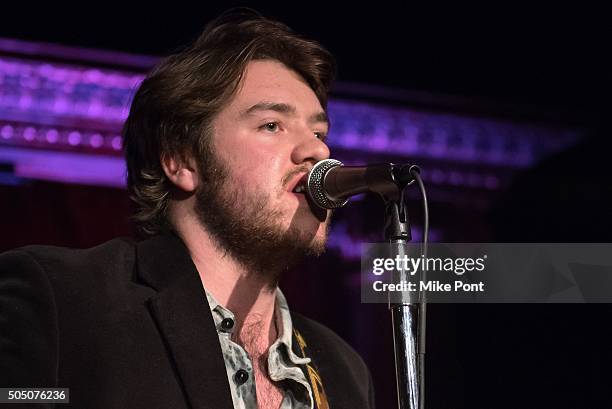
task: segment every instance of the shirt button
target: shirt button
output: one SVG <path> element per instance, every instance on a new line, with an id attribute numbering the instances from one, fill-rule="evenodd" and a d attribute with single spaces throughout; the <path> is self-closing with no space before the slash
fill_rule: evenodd
<path id="1" fill-rule="evenodd" d="M 230 318 L 226 318 L 221 321 L 221 328 L 226 331 L 228 331 L 232 329 L 234 325 L 234 321 Z"/>
<path id="2" fill-rule="evenodd" d="M 234 378 L 235 382 L 239 385 L 241 385 L 245 383 L 248 380 L 249 376 L 247 372 L 245 370 L 241 369 L 235 373 Z"/>

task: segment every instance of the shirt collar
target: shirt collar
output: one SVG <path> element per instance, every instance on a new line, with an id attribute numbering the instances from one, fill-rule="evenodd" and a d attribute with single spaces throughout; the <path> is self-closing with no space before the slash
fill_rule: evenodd
<path id="1" fill-rule="evenodd" d="M 310 363 L 310 358 L 306 357 L 302 358 L 296 355 L 293 351 L 292 345 L 293 339 L 293 326 L 290 311 L 286 299 L 280 289 L 277 288 L 276 295 L 276 299 L 275 318 L 281 333 L 279 337 L 272 345 L 273 348 L 278 343 L 285 345 L 288 356 L 292 363 L 296 365 L 302 365 Z"/>
<path id="2" fill-rule="evenodd" d="M 285 297 L 281 290 L 277 286 L 275 301 L 275 311 L 274 318 L 281 335 L 273 342 L 269 349 L 269 355 L 277 354 L 279 349 L 280 345 L 284 345 L 289 360 L 295 365 L 302 365 L 310 363 L 311 359 L 307 357 L 302 358 L 295 354 L 292 349 L 293 335 L 293 328 L 290 310 Z M 220 330 L 221 321 L 225 318 L 230 318 L 235 320 L 234 314 L 228 309 L 220 304 L 209 291 L 205 289 L 206 295 L 214 321 L 218 331 Z"/>

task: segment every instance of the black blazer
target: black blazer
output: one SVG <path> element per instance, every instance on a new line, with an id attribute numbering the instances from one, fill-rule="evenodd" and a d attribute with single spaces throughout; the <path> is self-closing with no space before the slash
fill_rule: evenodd
<path id="1" fill-rule="evenodd" d="M 125 239 L 115 239 L 91 249 L 77 250 L 46 246 L 30 246 L 0 254 L 0 387 L 70 387 L 70 405 L 62 404 L 58 408 L 151 409 L 155 408 L 232 409 L 230 390 L 218 338 L 198 273 L 182 241 L 171 233 L 153 237 L 138 243 Z M 304 337 L 310 349 L 310 356 L 318 369 L 332 409 L 374 408 L 372 378 L 362 360 L 353 349 L 329 329 L 296 313 L 291 313 L 294 325 Z M 21 404 L 14 407 L 24 409 L 30 405 Z"/>

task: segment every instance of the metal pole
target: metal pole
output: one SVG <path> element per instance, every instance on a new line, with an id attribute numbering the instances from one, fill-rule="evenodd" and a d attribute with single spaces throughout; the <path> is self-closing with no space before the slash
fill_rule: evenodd
<path id="1" fill-rule="evenodd" d="M 402 297 L 402 302 L 388 305 L 391 311 L 393 332 L 398 409 L 424 409 L 424 364 L 425 342 L 425 304 L 410 302 L 408 298 Z M 402 257 L 405 253 L 403 245 L 407 243 L 411 238 L 408 218 L 405 208 L 400 208 L 404 204 L 388 203 L 386 214 L 385 238 L 390 241 L 393 256 L 398 255 Z M 397 282 L 408 281 L 409 277 L 408 273 L 400 270 Z"/>
<path id="2" fill-rule="evenodd" d="M 422 368 L 417 358 L 418 354 L 418 328 L 419 304 L 403 304 L 392 306 L 391 309 L 393 330 L 396 374 L 396 378 L 398 398 L 398 408 L 403 409 L 421 409 L 421 402 L 424 400 L 420 393 L 421 385 L 419 384 L 420 374 Z"/>

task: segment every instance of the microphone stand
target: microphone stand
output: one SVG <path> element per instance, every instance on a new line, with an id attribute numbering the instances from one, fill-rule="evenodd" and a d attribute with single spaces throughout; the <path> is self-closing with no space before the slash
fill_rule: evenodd
<path id="1" fill-rule="evenodd" d="M 417 181 L 423 197 L 425 216 L 424 243 L 426 242 L 428 223 L 427 202 L 423 184 L 419 174 L 419 168 L 414 165 L 399 165 L 391 164 L 369 165 L 365 167 L 347 167 L 340 173 L 329 176 L 330 169 L 341 166 L 341 162 L 331 159 L 327 159 L 317 163 L 310 172 L 308 180 L 309 194 L 320 207 L 329 209 L 343 206 L 349 196 L 367 191 L 377 193 L 381 196 L 385 204 L 385 223 L 384 232 L 385 240 L 391 244 L 391 255 L 403 257 L 405 244 L 411 240 L 410 228 L 407 211 L 403 198 L 403 192 L 405 187 Z M 424 409 L 424 381 L 425 327 L 426 307 L 424 296 L 415 304 L 402 293 L 401 303 L 389 303 L 392 318 L 396 376 L 399 409 Z M 337 193 L 339 197 L 329 197 L 322 186 L 333 191 L 332 196 Z M 399 278 L 408 282 L 407 272 L 402 270 Z M 425 271 L 421 270 L 421 279 L 424 279 Z"/>
<path id="2" fill-rule="evenodd" d="M 424 409 L 425 387 L 425 338 L 426 306 L 423 293 L 419 303 L 414 303 L 402 292 L 401 303 L 388 303 L 392 318 L 398 409 Z M 422 182 L 418 176 L 414 177 L 412 171 L 420 172 L 419 167 L 388 164 L 368 168 L 365 179 L 372 181 L 369 185 L 369 190 L 380 194 L 385 204 L 385 214 L 384 237 L 391 247 L 391 256 L 405 256 L 404 245 L 412 239 L 407 209 L 403 197 L 404 188 L 417 180 L 423 190 Z M 400 270 L 397 282 L 408 281 L 408 272 Z M 421 279 L 424 280 L 425 271 L 421 270 Z"/>
<path id="3" fill-rule="evenodd" d="M 424 409 L 425 387 L 424 377 L 425 371 L 425 338 L 426 306 L 423 292 L 419 303 L 414 303 L 403 293 L 400 303 L 389 303 L 392 319 L 396 376 L 399 409 Z M 392 256 L 404 256 L 404 245 L 411 240 L 411 236 L 407 210 L 403 198 L 403 192 L 405 187 L 417 181 L 422 192 L 424 200 L 424 208 L 427 208 L 423 185 L 419 175 L 414 176 L 413 172 L 420 173 L 419 167 L 412 165 L 381 164 L 364 168 L 355 168 L 352 172 L 362 173 L 358 186 L 365 179 L 368 191 L 378 193 L 382 198 L 385 204 L 385 220 L 384 235 L 385 241 L 390 243 Z M 401 269 L 399 279 L 408 282 L 408 273 Z M 424 280 L 426 272 L 422 270 L 420 279 Z M 424 239 L 427 234 L 424 228 Z M 349 173 L 347 179 L 352 178 Z"/>
<path id="4" fill-rule="evenodd" d="M 398 405 L 398 409 L 424 409 L 424 405 L 425 321 L 425 303 L 411 303 L 403 298 L 401 303 L 389 303 L 392 319 Z M 405 252 L 403 245 L 411 240 L 410 226 L 406 207 L 402 200 L 386 200 L 385 223 L 384 236 L 392 248 L 391 255 L 403 257 Z M 406 271 L 401 270 L 399 280 L 409 281 Z"/>

